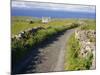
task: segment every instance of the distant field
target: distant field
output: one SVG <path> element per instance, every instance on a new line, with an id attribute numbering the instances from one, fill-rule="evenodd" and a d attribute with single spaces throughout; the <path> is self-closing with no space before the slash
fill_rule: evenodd
<path id="1" fill-rule="evenodd" d="M 57 26 L 62 26 L 63 24 L 63 26 L 67 25 L 71 23 L 77 23 L 78 21 L 82 21 L 86 23 L 87 25 L 86 26 L 82 26 L 81 29 L 96 29 L 96 21 L 93 19 L 70 19 L 58 18 L 60 19 L 56 18 L 52 18 L 50 22 L 46 24 L 42 23 L 42 19 L 40 18 L 32 17 L 18 16 L 12 16 L 12 23 L 11 27 L 12 31 L 11 29 L 11 35 L 16 35 L 20 33 L 22 31 L 27 30 L 25 29 L 36 27 L 41 26 L 45 28 L 49 26 L 54 26 L 52 27 Z M 29 23 L 32 21 L 34 23 Z"/>
<path id="2" fill-rule="evenodd" d="M 12 31 L 12 35 L 15 35 L 24 30 L 26 30 L 26 29 L 35 27 L 40 26 L 46 27 L 51 26 L 57 26 L 66 25 L 70 23 L 76 22 L 78 20 L 76 19 L 51 19 L 51 22 L 47 23 L 48 24 L 44 24 L 41 22 L 41 18 L 37 18 L 33 17 L 35 18 L 31 17 L 25 17 L 17 16 L 13 16 L 12 19 L 12 26 L 11 24 Z M 29 22 L 31 21 L 35 21 L 33 22 L 35 23 L 31 23 Z M 31 20 L 28 21 L 26 20 Z"/>
<path id="3" fill-rule="evenodd" d="M 86 25 L 81 26 L 81 29 L 84 30 L 90 30 L 88 29 L 92 30 L 96 30 L 96 20 L 92 19 L 87 19 L 89 20 L 82 20 L 84 21 Z"/>

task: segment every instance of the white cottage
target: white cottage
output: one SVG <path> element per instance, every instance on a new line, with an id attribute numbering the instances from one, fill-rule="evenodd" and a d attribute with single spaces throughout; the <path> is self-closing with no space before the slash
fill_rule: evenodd
<path id="1" fill-rule="evenodd" d="M 42 17 L 42 23 L 46 23 L 50 22 L 51 18 L 49 17 Z"/>

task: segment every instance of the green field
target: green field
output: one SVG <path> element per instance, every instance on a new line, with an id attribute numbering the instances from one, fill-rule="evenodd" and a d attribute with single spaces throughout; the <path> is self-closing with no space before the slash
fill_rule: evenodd
<path id="1" fill-rule="evenodd" d="M 85 20 L 86 25 L 82 26 L 81 27 L 82 30 L 96 30 L 96 21 L 94 20 Z"/>
<path id="2" fill-rule="evenodd" d="M 70 23 L 74 23 L 78 20 L 76 19 L 55 19 L 57 18 L 53 19 L 52 20 L 52 21 L 46 24 L 42 23 L 41 18 L 25 17 L 19 16 L 13 16 L 12 19 L 12 26 L 11 24 L 12 32 L 11 30 L 12 35 L 15 35 L 22 31 L 26 30 L 26 29 L 35 27 L 40 26 L 45 27 L 45 28 L 49 26 L 59 26 L 66 25 Z M 34 23 L 30 23 L 31 19 L 33 22 L 34 20 Z M 26 21 L 29 19 L 30 21 Z"/>

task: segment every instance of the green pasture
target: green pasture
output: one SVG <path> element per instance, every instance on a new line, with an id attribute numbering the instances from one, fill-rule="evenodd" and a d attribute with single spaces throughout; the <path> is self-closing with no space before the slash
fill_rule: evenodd
<path id="1" fill-rule="evenodd" d="M 36 18 L 28 17 L 14 16 L 13 15 L 12 20 L 11 24 L 12 22 L 11 28 L 12 30 L 11 31 L 12 35 L 15 35 L 22 31 L 27 30 L 25 29 L 36 27 L 41 26 L 45 28 L 49 26 L 59 26 L 64 25 L 62 26 L 67 25 L 69 25 L 67 24 L 75 22 L 78 20 L 76 19 L 51 19 L 51 21 L 50 22 L 46 24 L 42 23 L 42 22 L 41 18 Z M 34 21 L 34 23 L 30 23 L 31 20 L 32 21 Z M 26 20 L 29 19 L 30 21 L 29 21 Z"/>

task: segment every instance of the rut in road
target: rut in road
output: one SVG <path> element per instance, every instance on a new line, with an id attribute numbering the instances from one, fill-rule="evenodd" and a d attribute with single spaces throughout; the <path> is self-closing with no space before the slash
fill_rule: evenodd
<path id="1" fill-rule="evenodd" d="M 59 35 L 55 37 L 54 35 L 54 37 L 49 39 L 49 40 L 42 43 L 41 47 L 38 48 L 38 52 L 39 51 L 37 56 L 34 57 L 33 55 L 33 59 L 30 60 L 26 67 L 24 67 L 22 71 L 19 73 L 32 73 L 36 72 L 34 73 L 39 72 L 48 72 L 59 71 L 63 71 L 64 69 L 64 59 L 66 47 L 66 44 L 70 36 L 75 30 L 76 29 L 72 29 L 68 30 L 63 33 L 62 33 Z"/>

